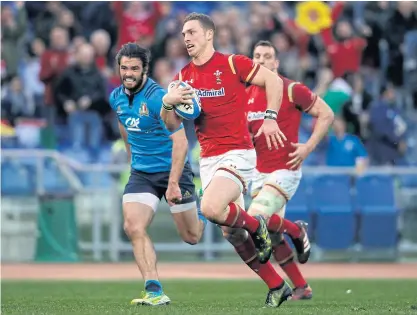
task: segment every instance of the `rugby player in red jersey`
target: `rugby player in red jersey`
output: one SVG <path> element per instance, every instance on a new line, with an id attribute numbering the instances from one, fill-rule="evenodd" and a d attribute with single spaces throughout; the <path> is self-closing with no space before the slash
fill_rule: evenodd
<path id="1" fill-rule="evenodd" d="M 187 50 L 193 60 L 178 73 L 175 79 L 187 82 L 199 96 L 202 104 L 202 113 L 195 121 L 195 129 L 201 148 L 200 175 L 204 192 L 201 202 L 201 211 L 208 220 L 221 226 L 224 236 L 238 251 L 242 243 L 250 240 L 252 257 L 251 261 L 253 268 L 268 284 L 269 288 L 274 290 L 274 306 L 278 306 L 291 295 L 291 290 L 282 278 L 272 273 L 273 267 L 268 261 L 272 251 L 270 238 L 265 219 L 261 215 L 253 217 L 246 213 L 242 193 L 246 192 L 246 184 L 250 181 L 256 166 L 256 155 L 248 128 L 245 111 L 247 100 L 245 90 L 247 82 L 266 88 L 267 108 L 262 125 L 259 129 L 259 135 L 263 138 L 270 150 L 280 150 L 278 143 L 283 147 L 286 139 L 279 129 L 276 118 L 282 100 L 283 82 L 281 78 L 266 68 L 241 55 L 226 55 L 215 51 L 213 43 L 215 26 L 211 18 L 205 14 L 191 13 L 185 18 L 182 32 Z M 181 122 L 181 118 L 172 110 L 176 104 L 190 102 L 189 95 L 193 90 L 180 88 L 178 84 L 164 96 L 161 116 L 169 130 L 175 130 Z"/>
<path id="2" fill-rule="evenodd" d="M 274 151 L 269 150 L 265 139 L 257 136 L 262 125 L 266 108 L 266 94 L 264 89 L 253 85 L 246 89 L 248 97 L 247 116 L 250 133 L 254 136 L 254 143 L 257 155 L 257 165 L 254 178 L 251 187 L 251 194 L 254 199 L 248 211 L 252 215 L 263 215 L 268 222 L 268 229 L 271 234 L 274 258 L 282 268 L 294 285 L 292 300 L 307 299 L 312 298 L 312 292 L 293 259 L 293 253 L 282 233 L 288 234 L 294 243 L 299 263 L 306 263 L 310 253 L 310 245 L 306 229 L 306 223 L 299 221 L 294 222 L 284 219 L 286 203 L 292 198 L 296 191 L 302 176 L 301 165 L 304 159 L 311 153 L 326 134 L 334 118 L 333 110 L 318 96 L 301 83 L 280 76 L 284 84 L 283 98 L 277 121 L 288 140 L 289 145 Z M 268 68 L 278 76 L 277 71 L 279 64 L 275 47 L 269 41 L 260 41 L 255 46 L 253 54 L 253 61 Z M 302 113 L 306 112 L 318 119 L 310 139 L 304 144 L 298 143 L 298 134 Z M 245 254 L 241 259 L 246 260 L 249 254 Z"/>

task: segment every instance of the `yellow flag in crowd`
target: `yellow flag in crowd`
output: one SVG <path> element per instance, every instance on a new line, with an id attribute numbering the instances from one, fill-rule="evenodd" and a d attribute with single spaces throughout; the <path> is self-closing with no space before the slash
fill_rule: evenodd
<path id="1" fill-rule="evenodd" d="M 331 9 L 326 3 L 319 1 L 308 1 L 297 4 L 296 9 L 296 16 L 295 21 L 298 26 L 303 29 L 308 33 L 312 35 L 318 34 L 324 29 L 331 27 L 332 23 L 331 13 Z"/>

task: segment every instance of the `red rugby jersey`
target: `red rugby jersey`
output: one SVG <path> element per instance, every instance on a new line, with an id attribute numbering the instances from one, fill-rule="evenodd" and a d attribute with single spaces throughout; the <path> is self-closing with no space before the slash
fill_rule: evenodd
<path id="1" fill-rule="evenodd" d="M 313 105 L 316 100 L 317 96 L 304 85 L 281 76 L 284 84 L 284 91 L 282 104 L 278 114 L 277 122 L 280 129 L 288 139 L 284 144 L 285 146 L 270 150 L 268 149 L 265 136 L 263 135 L 253 139 L 257 155 L 257 169 L 263 173 L 270 173 L 276 170 L 291 168 L 285 164 L 290 161 L 288 154 L 296 149 L 291 146 L 291 142 L 298 143 L 298 133 L 302 115 L 302 111 L 308 111 Z M 265 111 L 267 108 L 267 102 L 265 89 L 257 86 L 249 86 L 246 90 L 248 96 L 247 107 L 247 117 L 250 133 L 256 135 L 263 122 Z"/>
<path id="2" fill-rule="evenodd" d="M 195 120 L 195 128 L 197 137 L 201 147 L 201 157 L 218 156 L 231 150 L 242 149 L 252 149 L 253 146 L 247 125 L 246 114 L 246 109 L 247 97 L 245 91 L 246 83 L 250 83 L 257 73 L 260 67 L 247 57 L 242 55 L 227 55 L 215 52 L 209 61 L 202 65 L 196 65 L 191 62 L 182 69 L 175 79 L 187 82 L 195 89 L 201 100 L 202 112 L 200 116 Z"/>

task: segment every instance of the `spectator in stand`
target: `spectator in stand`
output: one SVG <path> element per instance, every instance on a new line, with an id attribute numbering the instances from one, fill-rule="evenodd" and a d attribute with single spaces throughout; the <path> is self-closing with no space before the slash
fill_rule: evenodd
<path id="1" fill-rule="evenodd" d="M 389 7 L 391 2 L 385 1 L 377 1 L 373 2 L 353 2 L 354 24 L 356 28 L 365 38 L 367 42 L 367 47 L 363 50 L 361 72 L 364 76 L 365 84 L 368 87 L 367 92 L 371 94 L 374 98 L 378 96 L 380 91 L 381 86 L 384 82 L 385 71 L 387 66 L 386 61 L 386 54 L 382 45 L 383 34 L 386 27 L 390 12 Z"/>
<path id="2" fill-rule="evenodd" d="M 327 166 L 338 167 L 355 167 L 356 173 L 359 175 L 364 172 L 368 164 L 368 155 L 366 150 L 360 139 L 356 136 L 346 132 L 346 124 L 342 117 L 336 117 L 333 124 L 333 134 L 328 137 L 326 162 Z"/>
<path id="3" fill-rule="evenodd" d="M 44 102 L 43 97 L 45 90 L 45 86 L 39 78 L 40 71 L 41 65 L 40 59 L 45 50 L 45 46 L 42 40 L 37 38 L 31 42 L 28 48 L 28 55 L 25 59 L 22 69 L 22 77 L 25 94 L 28 102 L 28 106 L 31 110 L 33 115 L 40 118 Z"/>
<path id="4" fill-rule="evenodd" d="M 299 52 L 296 46 L 294 46 L 291 38 L 287 34 L 283 32 L 279 32 L 272 35 L 272 42 L 279 52 L 277 57 L 280 61 L 280 71 L 283 75 L 292 79 L 296 81 L 301 81 L 304 75 L 303 71 L 303 67 L 300 66 Z"/>
<path id="5" fill-rule="evenodd" d="M 75 57 L 77 62 L 68 68 L 62 75 L 57 85 L 56 89 L 57 99 L 63 110 L 68 116 L 68 121 L 71 132 L 73 143 L 73 149 L 79 150 L 84 148 L 84 141 L 87 137 L 87 127 L 88 129 L 88 140 L 87 148 L 90 152 L 91 161 L 97 161 L 103 134 L 103 123 L 102 118 L 109 110 L 104 79 L 94 62 L 94 48 L 88 44 L 83 44 L 78 50 Z"/>
<path id="6" fill-rule="evenodd" d="M 53 28 L 57 25 L 59 18 L 60 12 L 65 9 L 59 1 L 47 1 L 44 10 L 40 11 L 40 14 L 36 18 L 34 23 L 35 25 L 35 37 L 41 38 L 45 42 L 48 47 L 52 45 L 49 41 L 50 41 L 50 34 Z"/>
<path id="7" fill-rule="evenodd" d="M 136 42 L 143 36 L 153 36 L 159 19 L 162 17 L 162 5 L 158 2 L 149 2 L 133 1 L 131 2 L 115 1 L 113 3 L 113 8 L 118 27 L 118 42 L 117 47 L 129 42 Z"/>
<path id="8" fill-rule="evenodd" d="M 327 53 L 328 54 L 332 70 L 335 77 L 340 77 L 349 72 L 355 73 L 358 72 L 361 62 L 363 49 L 366 47 L 366 41 L 362 38 L 353 36 L 353 32 L 352 27 L 347 20 L 341 20 L 336 23 L 336 31 L 337 39 L 334 38 L 333 33 L 333 27 L 327 28 L 321 31 L 321 37 Z M 343 12 L 344 6 L 344 2 L 337 2 L 332 9 L 332 17 L 333 21 L 337 21 Z"/>
<path id="9" fill-rule="evenodd" d="M 171 61 L 167 58 L 161 58 L 156 61 L 153 72 L 153 76 L 152 77 L 165 89 L 167 89 L 169 83 L 171 82 L 175 75 L 174 67 L 172 65 Z"/>
<path id="10" fill-rule="evenodd" d="M 79 23 L 75 18 L 73 12 L 67 9 L 64 9 L 59 12 L 58 17 L 57 25 L 62 27 L 63 28 L 67 29 L 69 36 L 70 41 L 71 41 L 76 37 L 81 35 L 82 33 L 81 25 Z"/>
<path id="11" fill-rule="evenodd" d="M 41 59 L 39 78 L 45 85 L 45 93 L 44 97 L 45 113 L 48 119 L 50 125 L 54 123 L 55 119 L 55 106 L 54 87 L 59 77 L 68 66 L 70 61 L 69 48 L 69 39 L 67 30 L 61 27 L 55 27 L 51 30 L 50 37 L 50 47 L 42 54 Z"/>
<path id="12" fill-rule="evenodd" d="M 176 73 L 178 73 L 189 61 L 188 57 L 186 56 L 186 52 L 185 47 L 183 43 L 180 39 L 176 37 L 171 37 L 166 43 L 166 49 L 165 47 L 166 55 L 167 59 L 173 64 L 175 74 Z"/>
<path id="13" fill-rule="evenodd" d="M 15 77 L 18 73 L 18 67 L 19 61 L 23 56 L 21 53 L 21 43 L 26 31 L 27 25 L 27 16 L 23 1 L 16 2 L 17 14 L 15 16 L 10 5 L 6 5 L 2 4 L 1 11 L 1 50 L 2 60 L 4 60 L 7 76 L 6 80 Z"/>
<path id="14" fill-rule="evenodd" d="M 29 103 L 24 91 L 21 80 L 17 75 L 11 81 L 9 86 L 5 92 L 5 96 L 2 100 L 2 107 L 6 116 L 5 118 L 10 122 L 12 126 L 15 126 L 16 119 L 20 117 L 31 117 L 33 114 L 33 110 L 29 107 Z"/>
<path id="15" fill-rule="evenodd" d="M 408 104 L 410 96 L 407 92 L 408 92 L 404 87 L 404 79 L 404 54 L 406 54 L 405 37 L 408 32 L 417 30 L 417 6 L 415 2 L 409 1 L 395 2 L 396 8 L 390 17 L 387 24 L 387 30 L 394 30 L 389 32 L 385 32 L 386 39 L 388 43 L 389 51 L 389 62 L 387 74 L 387 79 L 394 84 L 396 95 L 396 106 L 400 108 L 411 107 L 413 106 Z"/>
<path id="16" fill-rule="evenodd" d="M 382 89 L 381 98 L 372 102 L 370 106 L 370 117 L 369 122 L 370 136 L 367 144 L 370 154 L 373 163 L 377 165 L 394 165 L 400 163 L 406 151 L 407 147 L 405 140 L 407 125 L 398 108 L 395 107 L 395 89 L 393 85 L 390 84 Z"/>
<path id="17" fill-rule="evenodd" d="M 218 28 L 216 31 L 216 50 L 224 54 L 234 54 L 236 53 L 236 49 L 234 43 L 234 39 L 232 38 L 232 34 L 230 28 L 226 26 L 225 26 Z"/>
<path id="18" fill-rule="evenodd" d="M 90 37 L 90 42 L 94 48 L 95 52 L 95 59 L 96 65 L 103 75 L 104 77 L 109 78 L 113 74 L 113 70 L 109 66 L 109 54 L 111 41 L 110 36 L 105 30 L 100 29 L 93 32 Z"/>
<path id="19" fill-rule="evenodd" d="M 404 47 L 404 67 L 405 87 L 408 91 L 410 98 L 410 102 L 411 104 L 408 108 L 412 110 L 417 111 L 417 28 L 411 31 L 407 32 L 405 36 Z"/>
<path id="20" fill-rule="evenodd" d="M 372 100 L 372 96 L 365 90 L 364 85 L 363 78 L 358 74 L 354 76 L 353 85 L 353 89 L 351 97 L 345 104 L 342 109 L 343 116 L 348 126 L 348 131 L 359 137 L 363 140 L 365 140 L 368 134 L 367 130 L 367 126 L 369 118 L 368 110 L 370 104 Z"/>

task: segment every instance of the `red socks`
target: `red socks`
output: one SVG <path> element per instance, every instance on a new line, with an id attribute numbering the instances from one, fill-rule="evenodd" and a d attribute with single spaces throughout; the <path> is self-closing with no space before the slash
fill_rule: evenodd
<path id="1" fill-rule="evenodd" d="M 305 287 L 307 283 L 293 259 L 293 253 L 287 241 L 285 239 L 273 247 L 273 254 L 276 260 L 296 288 Z"/>
<path id="2" fill-rule="evenodd" d="M 268 228 L 269 232 L 274 233 L 279 233 L 283 234 L 284 233 L 288 234 L 291 238 L 296 238 L 300 237 L 301 231 L 299 227 L 294 223 L 286 219 L 282 218 L 278 215 L 274 214 L 269 218 L 268 223 Z"/>
<path id="3" fill-rule="evenodd" d="M 277 288 L 281 286 L 283 282 L 283 280 L 275 270 L 270 261 L 262 265 L 257 257 L 255 246 L 251 237 L 249 236 L 246 241 L 242 244 L 234 247 L 236 251 L 241 258 L 253 271 L 257 273 L 262 280 L 266 283 L 269 289 Z"/>
<path id="4" fill-rule="evenodd" d="M 229 206 L 230 210 L 228 215 L 225 221 L 222 225 L 234 228 L 242 228 L 246 230 L 251 234 L 255 233 L 259 225 L 258 220 L 251 216 L 244 210 L 240 208 L 240 206 L 235 203 L 230 203 Z"/>

